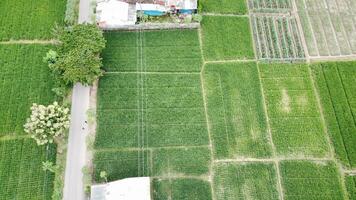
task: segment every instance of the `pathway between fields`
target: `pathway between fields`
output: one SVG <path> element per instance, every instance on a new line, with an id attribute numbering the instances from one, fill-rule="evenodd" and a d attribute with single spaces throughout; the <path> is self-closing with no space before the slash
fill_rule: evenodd
<path id="1" fill-rule="evenodd" d="M 64 200 L 84 200 L 85 198 L 82 169 L 86 164 L 87 153 L 86 144 L 86 139 L 89 133 L 88 128 L 87 122 L 87 117 L 86 113 L 89 108 L 90 87 L 84 86 L 78 83 L 74 85 L 72 97 L 71 118 L 71 123 L 69 133 L 67 155 L 65 175 L 65 179 L 63 197 Z M 79 11 L 79 17 L 78 22 L 83 23 L 90 22 L 90 0 L 80 0 Z"/>

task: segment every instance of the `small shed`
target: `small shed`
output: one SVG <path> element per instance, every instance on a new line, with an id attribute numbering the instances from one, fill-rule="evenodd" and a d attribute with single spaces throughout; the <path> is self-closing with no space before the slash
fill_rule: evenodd
<path id="1" fill-rule="evenodd" d="M 150 177 L 138 177 L 136 178 L 129 178 L 102 184 L 95 185 L 91 186 L 91 200 L 151 200 L 151 194 Z"/>
<path id="2" fill-rule="evenodd" d="M 133 25 L 136 23 L 137 19 L 136 5 L 134 5 L 118 0 L 104 0 L 98 2 L 96 9 L 97 16 L 96 16 L 99 26 L 104 27 L 113 27 L 125 25 Z"/>

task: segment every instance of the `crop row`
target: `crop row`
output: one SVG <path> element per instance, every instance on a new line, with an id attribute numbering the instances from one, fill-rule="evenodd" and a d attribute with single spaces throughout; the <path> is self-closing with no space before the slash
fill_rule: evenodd
<path id="1" fill-rule="evenodd" d="M 256 63 L 254 62 L 247 63 L 213 64 L 207 64 L 205 68 L 204 78 L 205 82 L 205 89 L 207 97 L 207 108 L 209 117 L 209 121 L 211 129 L 212 141 L 214 145 L 215 157 L 218 159 L 231 159 L 237 156 L 246 157 L 267 157 L 271 156 L 271 147 L 268 141 L 266 119 L 263 110 L 262 96 L 261 92 Z"/>
<path id="2" fill-rule="evenodd" d="M 253 27 L 255 42 L 256 40 L 256 50 L 260 59 L 290 60 L 298 59 L 302 59 L 305 57 L 300 35 L 299 34 L 295 19 L 291 17 L 286 17 L 260 16 L 256 15 L 251 18 Z"/>
<path id="3" fill-rule="evenodd" d="M 291 0 L 249 0 L 249 8 L 254 12 L 267 12 L 271 13 L 279 12 L 283 12 L 291 10 L 292 6 Z"/>
<path id="4" fill-rule="evenodd" d="M 356 137 L 354 133 L 356 132 L 355 115 L 355 104 L 353 104 L 355 81 L 355 74 L 353 68 L 356 62 L 341 62 L 339 63 L 327 63 L 317 64 L 312 67 L 314 77 L 320 97 L 329 134 L 332 140 L 337 157 L 345 165 L 349 167 L 356 167 Z"/>
<path id="5" fill-rule="evenodd" d="M 323 128 L 319 110 L 317 104 L 316 97 L 313 91 L 310 79 L 307 73 L 308 67 L 307 65 L 276 64 L 272 65 L 264 64 L 259 65 L 261 73 L 267 108 L 272 134 L 273 141 L 276 147 L 277 153 L 284 156 L 296 155 L 324 157 L 328 152 L 328 145 Z"/>

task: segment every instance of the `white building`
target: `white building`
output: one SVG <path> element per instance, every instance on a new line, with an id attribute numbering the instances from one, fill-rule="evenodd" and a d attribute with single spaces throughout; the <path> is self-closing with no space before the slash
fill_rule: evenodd
<path id="1" fill-rule="evenodd" d="M 91 186 L 91 200 L 151 200 L 151 194 L 150 177 L 139 177 L 137 178 L 129 178 L 116 181 L 103 184 L 95 185 Z"/>

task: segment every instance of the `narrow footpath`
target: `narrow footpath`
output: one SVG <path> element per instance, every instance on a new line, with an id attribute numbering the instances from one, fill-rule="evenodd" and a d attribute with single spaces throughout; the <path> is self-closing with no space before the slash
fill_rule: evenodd
<path id="1" fill-rule="evenodd" d="M 63 200 L 84 200 L 85 198 L 82 169 L 86 163 L 87 154 L 86 143 L 86 139 L 89 133 L 88 128 L 87 119 L 87 115 L 86 113 L 89 108 L 90 87 L 78 83 L 74 85 L 72 97 L 71 118 L 71 122 L 69 132 L 67 154 L 65 174 L 65 179 L 63 195 Z M 80 0 L 79 11 L 79 17 L 78 22 L 83 23 L 90 22 L 90 0 Z"/>

